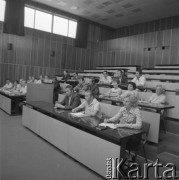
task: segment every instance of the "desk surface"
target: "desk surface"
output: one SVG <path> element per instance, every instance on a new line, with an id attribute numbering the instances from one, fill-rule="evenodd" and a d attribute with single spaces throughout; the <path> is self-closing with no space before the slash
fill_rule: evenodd
<path id="1" fill-rule="evenodd" d="M 133 136 L 136 136 L 142 134 L 142 130 L 138 130 L 125 128 L 110 129 L 108 128 L 104 130 L 97 130 L 96 128 L 99 124 L 103 122 L 103 120 L 96 117 L 84 117 L 78 118 L 80 117 L 74 117 L 70 114 L 68 113 L 71 111 L 66 111 L 65 109 L 64 113 L 62 110 L 56 110 L 54 107 L 54 105 L 46 102 L 40 101 L 30 101 L 26 104 L 31 106 L 38 111 L 65 123 L 77 128 L 94 135 L 111 142 L 119 145 L 123 139 L 124 140 L 125 140 Z"/>
<path id="2" fill-rule="evenodd" d="M 152 109 L 158 110 L 162 111 L 160 110 L 171 109 L 175 107 L 171 105 L 166 105 L 160 104 L 148 103 L 140 102 L 139 101 L 138 106 Z M 97 99 L 103 100 L 107 100 L 113 102 L 122 103 L 122 101 L 116 98 L 102 97 L 104 98 L 99 98 Z"/>
<path id="3" fill-rule="evenodd" d="M 21 95 L 13 94 L 14 93 L 10 94 L 3 91 L 0 91 L 0 94 L 11 99 L 23 98 L 27 97 L 25 95 Z"/>

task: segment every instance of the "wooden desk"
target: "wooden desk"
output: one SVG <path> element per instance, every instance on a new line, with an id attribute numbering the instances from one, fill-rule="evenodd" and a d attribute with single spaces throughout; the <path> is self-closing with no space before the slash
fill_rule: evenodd
<path id="1" fill-rule="evenodd" d="M 60 84 L 61 83 L 67 82 L 65 83 L 72 85 L 74 88 L 78 83 L 78 81 L 72 80 L 66 80 L 68 81 L 63 80 L 59 80 Z"/>
<path id="2" fill-rule="evenodd" d="M 24 95 L 17 95 L 6 93 L 2 91 L 0 91 L 0 108 L 4 111 L 10 115 L 17 115 L 22 113 L 17 109 L 18 104 L 26 99 L 26 96 Z"/>
<path id="3" fill-rule="evenodd" d="M 54 109 L 53 104 L 42 102 L 27 102 L 27 105 L 23 107 L 23 113 L 22 124 L 27 127 L 46 140 L 75 159 L 94 171 L 104 177 L 106 176 L 106 158 L 123 158 L 125 153 L 126 143 L 130 137 L 137 136 L 142 134 L 142 130 L 135 130 L 123 128 L 119 128 L 114 130 L 110 129 L 103 130 L 101 131 L 96 129 L 96 126 L 103 121 L 95 117 L 87 117 L 79 118 L 71 116 L 68 111 L 61 113 Z"/>

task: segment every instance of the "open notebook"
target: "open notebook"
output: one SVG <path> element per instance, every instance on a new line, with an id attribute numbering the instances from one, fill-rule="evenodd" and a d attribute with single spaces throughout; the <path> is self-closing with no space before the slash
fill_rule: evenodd
<path id="1" fill-rule="evenodd" d="M 103 123 L 99 124 L 99 126 L 108 127 L 112 129 L 116 129 L 118 127 L 114 127 L 116 126 L 112 123 Z"/>

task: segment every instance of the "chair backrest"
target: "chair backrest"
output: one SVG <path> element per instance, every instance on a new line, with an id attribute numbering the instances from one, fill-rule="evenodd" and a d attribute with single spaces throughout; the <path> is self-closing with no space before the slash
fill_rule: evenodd
<path id="1" fill-rule="evenodd" d="M 145 135 L 143 138 L 146 142 L 148 137 L 150 127 L 150 123 L 146 122 L 143 121 L 142 124 L 142 129 Z"/>

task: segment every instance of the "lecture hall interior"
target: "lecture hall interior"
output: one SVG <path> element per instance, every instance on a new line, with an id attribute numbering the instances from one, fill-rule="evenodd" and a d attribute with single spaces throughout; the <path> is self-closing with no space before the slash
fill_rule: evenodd
<path id="1" fill-rule="evenodd" d="M 80 180 L 125 179 L 179 179 L 179 174 L 179 49 L 179 0 L 0 0 L 0 180 Z"/>

